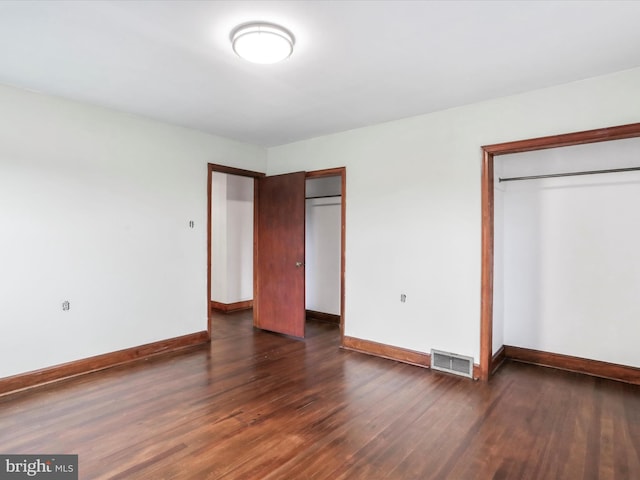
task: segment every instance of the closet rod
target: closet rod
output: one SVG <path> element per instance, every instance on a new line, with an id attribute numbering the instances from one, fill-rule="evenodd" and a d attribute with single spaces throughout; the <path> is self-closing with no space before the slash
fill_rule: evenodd
<path id="1" fill-rule="evenodd" d="M 343 195 L 339 194 L 335 194 L 337 195 L 327 195 L 317 196 L 305 197 L 305 200 L 310 199 L 314 199 L 331 198 L 340 197 Z"/>
<path id="2" fill-rule="evenodd" d="M 548 178 L 572 176 L 588 175 L 595 174 L 614 173 L 623 172 L 636 171 L 640 170 L 640 167 L 631 167 L 627 168 L 622 168 L 612 169 L 598 170 L 562 173 L 553 174 L 535 175 L 529 176 L 513 177 L 503 178 L 499 177 L 499 182 L 514 181 Z"/>

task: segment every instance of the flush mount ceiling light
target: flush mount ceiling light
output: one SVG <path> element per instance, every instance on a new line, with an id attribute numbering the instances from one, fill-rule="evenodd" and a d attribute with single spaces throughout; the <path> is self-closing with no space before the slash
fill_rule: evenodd
<path id="1" fill-rule="evenodd" d="M 242 58 L 254 63 L 265 64 L 275 63 L 283 60 L 287 58 L 292 54 L 295 41 L 293 35 L 287 30 L 277 25 L 268 23 L 260 22 L 262 23 L 254 23 L 244 24 L 237 27 L 231 32 L 231 40 L 233 48 L 236 54 Z"/>

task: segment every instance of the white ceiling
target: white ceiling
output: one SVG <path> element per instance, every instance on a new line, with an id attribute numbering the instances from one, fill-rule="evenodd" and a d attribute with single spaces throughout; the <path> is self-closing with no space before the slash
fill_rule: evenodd
<path id="1" fill-rule="evenodd" d="M 640 1 L 334 1 L 55 1 L 5 1 L 0 1 L 0 82 L 129 112 L 263 146 L 271 146 L 544 87 L 640 66 Z M 280 23 L 296 35 L 295 53 L 282 64 L 254 65 L 237 58 L 230 48 L 229 33 L 237 24 L 259 20 Z"/>

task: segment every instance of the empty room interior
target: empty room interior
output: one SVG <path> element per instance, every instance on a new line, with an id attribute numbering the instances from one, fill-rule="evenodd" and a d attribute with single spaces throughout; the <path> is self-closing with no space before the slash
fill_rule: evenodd
<path id="1" fill-rule="evenodd" d="M 227 1 L 5 0 L 0 11 L 0 478 L 36 478 L 103 479 L 457 479 L 640 479 L 640 163 L 640 1 Z"/>

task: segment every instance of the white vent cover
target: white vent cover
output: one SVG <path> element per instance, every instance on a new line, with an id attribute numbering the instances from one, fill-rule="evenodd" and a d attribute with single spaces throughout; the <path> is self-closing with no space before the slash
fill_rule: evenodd
<path id="1" fill-rule="evenodd" d="M 464 376 L 469 378 L 473 378 L 473 358 L 447 352 L 431 349 L 431 367 L 432 369 L 454 374 Z"/>

